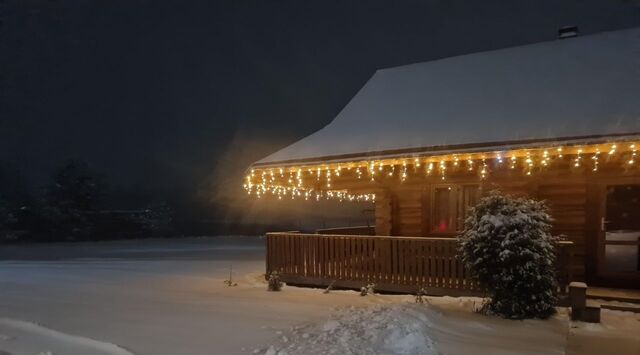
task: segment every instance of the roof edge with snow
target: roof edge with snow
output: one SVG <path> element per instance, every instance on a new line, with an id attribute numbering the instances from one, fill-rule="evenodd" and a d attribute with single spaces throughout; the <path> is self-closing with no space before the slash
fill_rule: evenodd
<path id="1" fill-rule="evenodd" d="M 496 152 L 552 146 L 557 147 L 565 146 L 601 144 L 625 141 L 635 141 L 640 139 L 640 132 L 586 136 L 574 137 L 563 137 L 533 140 L 508 141 L 500 142 L 489 142 L 444 146 L 434 146 L 382 151 L 364 152 L 330 156 L 315 157 L 268 162 L 256 162 L 250 166 L 258 168 L 281 167 L 300 165 L 309 165 L 328 164 L 366 160 L 390 159 L 409 156 L 414 157 L 424 157 L 447 154 L 464 153 Z"/>
<path id="2" fill-rule="evenodd" d="M 638 138 L 640 129 L 640 28 L 623 30 L 464 55 L 380 70 L 376 72 L 334 119 L 331 123 L 314 133 L 254 163 L 254 167 L 263 167 L 348 161 L 399 156 L 425 156 L 452 152 L 495 151 L 525 147 L 595 143 Z"/>

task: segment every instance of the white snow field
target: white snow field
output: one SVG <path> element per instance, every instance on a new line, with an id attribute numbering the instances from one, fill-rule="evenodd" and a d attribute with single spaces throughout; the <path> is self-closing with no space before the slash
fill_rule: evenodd
<path id="1" fill-rule="evenodd" d="M 52 354 L 52 351 L 40 351 L 43 347 L 55 349 L 55 353 L 96 354 L 132 355 L 132 353 L 113 344 L 101 342 L 81 337 L 66 334 L 37 325 L 38 324 L 10 319 L 0 319 L 0 340 L 6 342 L 5 346 L 10 353 L 39 354 Z"/>
<path id="2" fill-rule="evenodd" d="M 476 298 L 432 297 L 424 304 L 415 304 L 412 296 L 372 295 L 364 297 L 353 291 L 333 291 L 325 295 L 322 290 L 286 287 L 280 292 L 267 292 L 261 273 L 264 269 L 264 252 L 262 239 L 247 237 L 173 239 L 92 243 L 8 246 L 0 246 L 0 355 L 172 354 L 211 354 L 440 354 L 640 354 L 640 315 L 627 312 L 603 311 L 603 324 L 571 323 L 564 308 L 550 320 L 513 321 L 479 315 L 473 311 L 482 301 Z M 232 264 L 234 288 L 224 284 Z"/>

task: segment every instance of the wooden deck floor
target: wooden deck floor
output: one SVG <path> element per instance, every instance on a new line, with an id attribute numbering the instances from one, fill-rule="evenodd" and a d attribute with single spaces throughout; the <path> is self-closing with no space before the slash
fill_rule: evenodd
<path id="1" fill-rule="evenodd" d="M 588 287 L 587 293 L 587 297 L 591 299 L 599 299 L 609 301 L 616 301 L 632 303 L 636 303 L 640 304 L 640 290 L 624 289 L 603 288 L 599 287 Z"/>

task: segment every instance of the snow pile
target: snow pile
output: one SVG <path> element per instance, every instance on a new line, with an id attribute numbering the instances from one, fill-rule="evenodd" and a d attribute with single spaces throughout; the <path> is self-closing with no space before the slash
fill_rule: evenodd
<path id="1" fill-rule="evenodd" d="M 252 354 L 267 355 L 362 354 L 499 354 L 565 354 L 569 324 L 566 312 L 562 311 L 547 320 L 509 320 L 498 317 L 481 315 L 475 311 L 482 305 L 482 299 L 477 298 L 429 297 L 426 304 L 413 304 L 413 297 L 375 295 L 367 298 L 365 305 L 340 307 L 333 316 L 321 322 L 294 327 L 287 331 L 277 330 L 275 339 L 269 346 L 253 350 Z"/>
<path id="2" fill-rule="evenodd" d="M 0 318 L 0 355 L 5 351 L 9 351 L 9 354 L 34 354 L 43 355 L 66 354 L 118 355 L 132 355 L 134 354 L 114 344 L 98 341 L 88 338 L 67 334 L 41 326 L 35 323 L 6 318 Z"/>
<path id="3" fill-rule="evenodd" d="M 271 346 L 263 353 L 268 355 L 301 354 L 309 355 L 318 354 L 392 354 L 402 355 L 409 354 L 424 355 L 437 354 L 433 342 L 429 337 L 429 328 L 433 326 L 429 316 L 434 316 L 434 311 L 424 307 L 415 307 L 411 305 L 392 305 L 388 306 L 377 305 L 366 308 L 360 307 L 350 307 L 339 310 L 330 320 L 314 326 L 298 327 L 293 328 L 291 332 L 291 339 L 282 335 L 280 346 Z"/>

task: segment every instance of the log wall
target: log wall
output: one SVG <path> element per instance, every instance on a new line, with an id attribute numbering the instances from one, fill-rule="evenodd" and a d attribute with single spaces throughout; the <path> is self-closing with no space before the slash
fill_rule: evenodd
<path id="1" fill-rule="evenodd" d="M 573 249 L 574 255 L 571 266 L 573 275 L 577 280 L 585 280 L 588 271 L 594 272 L 597 252 L 598 223 L 594 222 L 600 219 L 601 197 L 593 197 L 592 189 L 619 178 L 622 173 L 618 171 L 599 171 L 598 174 L 550 171 L 536 176 L 525 176 L 521 173 L 496 175 L 482 181 L 474 176 L 451 176 L 446 179 L 447 184 L 462 184 L 475 183 L 480 185 L 483 195 L 494 189 L 499 189 L 505 193 L 545 200 L 554 219 L 552 233 L 563 236 L 574 243 Z M 431 229 L 431 203 L 430 192 L 432 187 L 444 182 L 435 177 L 417 181 L 401 182 L 388 182 L 386 193 L 377 197 L 376 206 L 376 235 L 455 237 L 455 233 L 443 234 L 434 233 Z M 625 181 L 640 183 L 640 174 L 626 172 Z"/>

